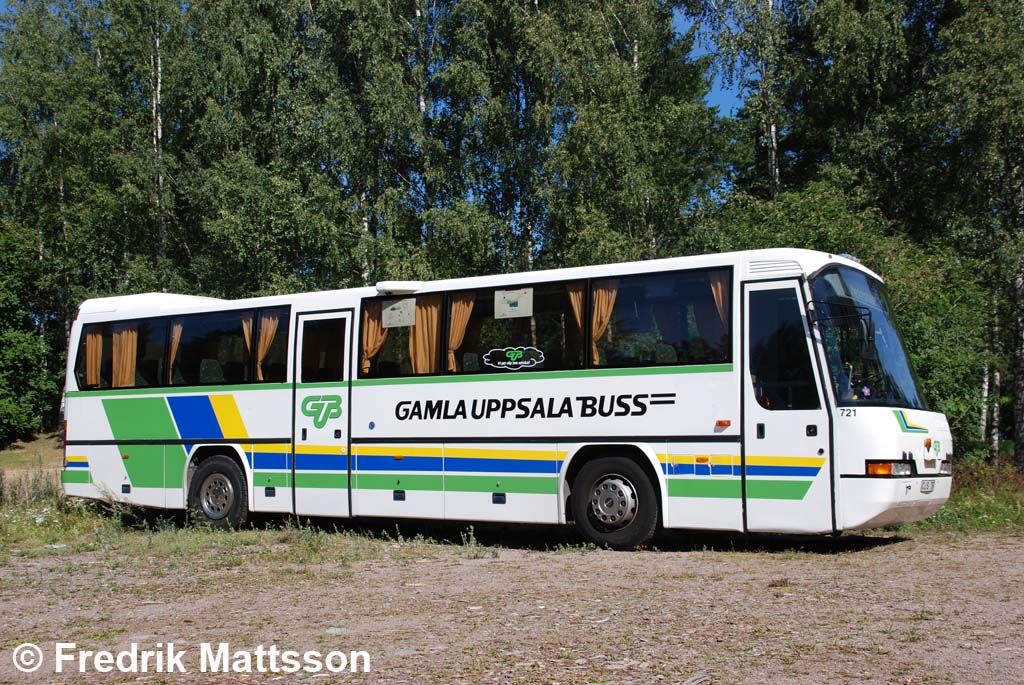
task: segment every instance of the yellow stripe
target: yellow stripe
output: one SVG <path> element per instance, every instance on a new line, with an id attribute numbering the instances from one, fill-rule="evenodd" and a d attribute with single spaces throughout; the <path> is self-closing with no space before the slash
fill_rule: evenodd
<path id="1" fill-rule="evenodd" d="M 321 454 L 342 455 L 346 454 L 346 447 L 342 445 L 296 445 L 296 454 Z"/>
<path id="2" fill-rule="evenodd" d="M 291 443 L 269 443 L 267 444 L 254 445 L 254 451 L 257 453 L 291 453 Z"/>
<path id="3" fill-rule="evenodd" d="M 436 447 L 394 446 L 360 445 L 354 447 L 354 454 L 368 456 L 411 456 L 438 457 L 442 456 L 442 448 Z"/>
<path id="4" fill-rule="evenodd" d="M 225 438 L 245 438 L 249 437 L 233 395 L 210 395 L 210 400 L 222 432 Z"/>
<path id="5" fill-rule="evenodd" d="M 820 467 L 826 462 L 826 458 L 816 457 L 784 457 L 762 456 L 747 456 L 747 465 L 780 466 L 811 467 Z"/>
<path id="6" fill-rule="evenodd" d="M 85 456 L 66 456 L 66 462 L 71 463 L 88 463 L 88 458 Z"/>
<path id="7" fill-rule="evenodd" d="M 490 449 L 462 448 L 446 447 L 443 454 L 447 458 L 470 458 L 495 459 L 542 460 L 563 460 L 567 454 L 565 451 L 543 450 Z"/>

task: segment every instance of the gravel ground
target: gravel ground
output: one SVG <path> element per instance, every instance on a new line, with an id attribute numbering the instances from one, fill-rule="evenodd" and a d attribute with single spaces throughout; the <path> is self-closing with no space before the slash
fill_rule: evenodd
<path id="1" fill-rule="evenodd" d="M 228 546 L 209 551 L 163 546 L 149 554 L 141 547 L 32 557 L 12 553 L 0 563 L 0 682 L 198 682 L 533 683 L 1024 683 L 1024 537 L 1014 533 L 958 535 L 920 532 L 818 539 L 661 536 L 654 551 L 618 553 L 573 546 L 544 550 L 560 537 L 529 530 L 483 534 L 481 543 L 505 542 L 504 547 L 385 539 L 348 534 L 318 534 L 312 545 L 296 542 Z M 91 649 L 125 649 L 133 640 L 146 649 L 168 640 L 187 652 L 185 666 L 198 671 L 200 642 L 229 642 L 232 650 L 250 650 L 261 644 L 296 650 L 366 650 L 372 659 L 369 674 L 324 676 L 210 675 L 55 675 L 52 644 L 60 639 Z M 11 649 L 25 641 L 40 642 L 48 656 L 43 668 L 29 677 L 12 667 Z"/>

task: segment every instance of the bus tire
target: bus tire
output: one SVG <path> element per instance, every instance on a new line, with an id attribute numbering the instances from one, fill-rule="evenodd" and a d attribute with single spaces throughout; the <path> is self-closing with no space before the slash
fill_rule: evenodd
<path id="1" fill-rule="evenodd" d="M 192 520 L 220 529 L 238 529 L 246 523 L 248 516 L 248 495 L 245 476 L 235 461 L 223 455 L 214 455 L 200 462 L 192 476 L 189 487 L 188 502 L 189 514 Z"/>
<path id="2" fill-rule="evenodd" d="M 571 501 L 575 525 L 584 537 L 597 545 L 617 550 L 632 550 L 648 541 L 656 530 L 659 517 L 659 503 L 657 493 L 646 472 L 635 461 L 620 457 L 602 457 L 589 462 L 582 467 L 573 484 Z"/>

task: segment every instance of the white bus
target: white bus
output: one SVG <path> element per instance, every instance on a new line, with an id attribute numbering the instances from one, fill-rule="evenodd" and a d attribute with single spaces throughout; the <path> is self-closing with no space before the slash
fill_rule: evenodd
<path id="1" fill-rule="evenodd" d="M 645 543 L 658 527 L 750 532 L 829 533 L 919 520 L 937 511 L 950 494 L 952 441 L 945 416 L 928 410 L 890 313 L 882 279 L 851 258 L 798 249 L 776 249 L 426 282 L 382 282 L 371 287 L 230 301 L 172 294 L 144 294 L 84 301 L 72 328 L 65 397 L 66 455 L 62 479 L 67 495 L 188 511 L 216 526 L 241 527 L 251 512 L 281 512 L 306 517 L 380 517 L 574 524 L 587 539 L 616 549 Z"/>

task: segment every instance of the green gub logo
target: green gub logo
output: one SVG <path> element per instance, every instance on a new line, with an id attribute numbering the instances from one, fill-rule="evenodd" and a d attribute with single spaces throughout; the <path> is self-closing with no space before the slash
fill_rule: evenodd
<path id="1" fill-rule="evenodd" d="M 329 420 L 340 418 L 342 414 L 342 400 L 340 395 L 323 395 L 319 396 L 309 396 L 303 400 L 301 408 L 302 414 L 312 419 L 315 427 L 319 429 L 324 428 Z"/>
<path id="2" fill-rule="evenodd" d="M 510 349 L 505 352 L 506 357 L 509 361 L 514 362 L 518 361 L 523 358 L 524 354 L 524 349 Z"/>

